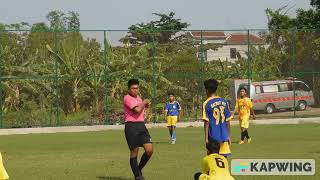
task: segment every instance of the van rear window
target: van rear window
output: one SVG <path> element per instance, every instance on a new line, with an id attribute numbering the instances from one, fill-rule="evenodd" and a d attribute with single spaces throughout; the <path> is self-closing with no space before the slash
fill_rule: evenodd
<path id="1" fill-rule="evenodd" d="M 260 94 L 261 92 L 261 86 L 255 86 L 255 90 L 256 94 Z"/>
<path id="2" fill-rule="evenodd" d="M 279 85 L 264 85 L 263 88 L 263 92 L 266 93 L 278 92 L 279 91 L 278 86 Z"/>
<path id="3" fill-rule="evenodd" d="M 295 82 L 295 86 L 296 90 L 301 91 L 310 91 L 310 88 L 305 84 L 301 82 Z"/>
<path id="4" fill-rule="evenodd" d="M 289 91 L 289 89 L 288 84 L 279 84 L 280 92 Z"/>

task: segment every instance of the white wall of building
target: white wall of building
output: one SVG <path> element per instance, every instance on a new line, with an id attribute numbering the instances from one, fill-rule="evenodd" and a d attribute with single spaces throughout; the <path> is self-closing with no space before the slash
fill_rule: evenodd
<path id="1" fill-rule="evenodd" d="M 234 62 L 238 60 L 237 57 L 233 59 L 231 57 L 230 49 L 233 48 L 235 48 L 238 55 L 238 52 L 243 58 L 247 58 L 247 56 L 246 54 L 248 50 L 248 46 L 246 45 L 223 45 L 223 46 L 219 48 L 216 50 L 207 50 L 207 61 L 219 60 L 224 61 Z"/>

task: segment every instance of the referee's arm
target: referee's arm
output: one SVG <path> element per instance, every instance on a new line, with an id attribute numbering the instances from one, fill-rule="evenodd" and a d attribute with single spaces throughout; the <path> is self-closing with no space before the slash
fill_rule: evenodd
<path id="1" fill-rule="evenodd" d="M 151 102 L 147 99 L 145 99 L 142 103 L 137 106 L 135 106 L 132 110 L 136 113 L 141 113 L 144 109 L 146 106 L 147 105 Z"/>

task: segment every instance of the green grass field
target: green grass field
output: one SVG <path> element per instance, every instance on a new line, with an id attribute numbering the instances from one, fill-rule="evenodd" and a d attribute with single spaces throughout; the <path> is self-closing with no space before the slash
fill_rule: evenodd
<path id="1" fill-rule="evenodd" d="M 128 151 L 124 136 L 123 131 L 119 130 L 112 131 L 80 133 L 41 134 L 23 135 L 0 136 L 0 149 L 3 153 L 6 168 L 12 180 L 109 180 L 133 180 L 128 160 Z M 233 158 L 279 158 L 283 159 L 290 158 L 311 158 L 316 160 L 316 176 L 310 176 L 238 176 L 234 178 L 240 180 L 267 179 L 278 180 L 283 179 L 288 180 L 297 179 L 320 179 L 319 169 L 320 153 L 320 125 L 260 125 L 251 127 L 249 132 L 253 139 L 252 144 L 239 145 L 233 142 L 232 147 Z M 144 175 L 147 180 L 191 180 L 195 172 L 199 170 L 202 157 L 206 154 L 203 144 L 203 128 L 180 128 L 177 132 L 178 140 L 176 145 L 170 145 L 167 130 L 161 128 L 159 129 L 151 129 L 150 131 L 154 144 L 155 152 L 150 162 L 143 171 Z M 234 142 L 238 141 L 239 127 L 233 127 L 232 132 L 232 138 Z"/>

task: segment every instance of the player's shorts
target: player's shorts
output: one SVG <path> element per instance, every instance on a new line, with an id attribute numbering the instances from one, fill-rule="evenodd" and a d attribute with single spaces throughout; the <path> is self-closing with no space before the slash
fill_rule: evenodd
<path id="1" fill-rule="evenodd" d="M 220 147 L 219 154 L 220 154 L 224 156 L 231 156 L 231 152 L 230 147 L 228 142 L 222 142 L 221 144 L 220 142 Z"/>
<path id="2" fill-rule="evenodd" d="M 248 129 L 249 127 L 249 120 L 239 120 L 240 127 Z"/>
<path id="3" fill-rule="evenodd" d="M 144 122 L 126 122 L 125 125 L 125 135 L 129 149 L 131 150 L 138 147 L 142 147 L 144 145 L 142 144 L 147 144 L 152 143 L 151 137 L 146 127 Z"/>
<path id="4" fill-rule="evenodd" d="M 198 179 L 199 180 L 234 180 L 234 179 L 233 177 L 229 175 L 230 176 L 210 176 L 207 174 L 201 174 Z"/>
<path id="5" fill-rule="evenodd" d="M 176 126 L 178 118 L 178 116 L 167 116 L 166 120 L 167 118 L 167 126 Z"/>

